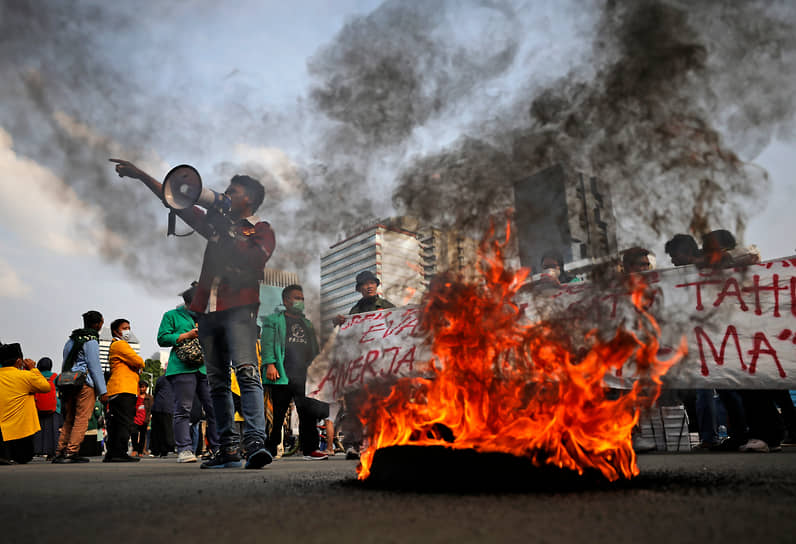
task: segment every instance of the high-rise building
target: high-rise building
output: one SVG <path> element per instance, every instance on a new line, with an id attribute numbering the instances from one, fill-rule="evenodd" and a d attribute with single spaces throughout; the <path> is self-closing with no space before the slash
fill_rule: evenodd
<path id="1" fill-rule="evenodd" d="M 561 164 L 557 164 L 514 183 L 515 211 L 514 219 L 516 236 L 521 264 L 530 268 L 535 272 L 539 270 L 542 254 L 551 251 L 560 253 L 565 263 L 599 259 L 617 252 L 616 225 L 609 191 L 605 183 L 595 177 L 574 170 Z"/>
<path id="2" fill-rule="evenodd" d="M 325 340 L 331 331 L 333 317 L 339 314 L 346 315 L 361 296 L 355 289 L 355 276 L 366 269 L 373 272 L 380 281 L 379 294 L 397 306 L 401 306 L 419 303 L 431 277 L 440 271 L 451 269 L 469 274 L 474 268 L 477 243 L 454 232 L 430 227 L 421 227 L 416 219 L 406 216 L 375 220 L 356 229 L 354 233 L 331 247 L 329 251 L 321 257 L 321 337 Z"/>
<path id="3" fill-rule="evenodd" d="M 436 274 L 443 271 L 454 271 L 462 274 L 465 279 L 472 280 L 477 273 L 476 263 L 478 255 L 478 242 L 471 238 L 466 237 L 455 230 L 448 230 L 432 227 L 423 229 L 419 233 L 421 244 L 421 260 L 423 268 L 424 283 L 426 287 L 431 278 Z"/>
<path id="4" fill-rule="evenodd" d="M 289 285 L 300 284 L 298 274 L 270 268 L 264 268 L 264 278 L 260 285 L 260 304 L 258 312 L 257 321 L 259 326 L 265 317 L 275 312 L 282 303 L 282 290 Z"/>
<path id="5" fill-rule="evenodd" d="M 100 361 L 103 372 L 111 371 L 108 358 L 110 345 L 113 339 L 112 334 L 109 327 L 103 327 L 100 332 L 99 339 L 99 351 Z M 139 341 L 135 335 L 131 332 L 131 335 L 128 343 L 139 356 L 141 347 Z"/>

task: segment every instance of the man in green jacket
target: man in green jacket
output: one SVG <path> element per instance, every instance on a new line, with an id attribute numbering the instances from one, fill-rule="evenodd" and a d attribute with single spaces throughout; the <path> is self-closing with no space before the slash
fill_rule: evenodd
<path id="1" fill-rule="evenodd" d="M 285 310 L 274 313 L 264 319 L 261 335 L 261 352 L 264 371 L 263 383 L 269 390 L 273 405 L 273 425 L 268 436 L 266 446 L 272 455 L 276 456 L 281 437 L 282 424 L 291 399 L 295 402 L 299 418 L 299 439 L 305 459 L 312 460 L 327 459 L 327 455 L 319 451 L 319 435 L 316 425 L 318 420 L 328 416 L 328 405 L 305 396 L 307 369 L 319 350 L 316 334 L 311 322 L 304 316 L 304 295 L 301 285 L 289 285 L 282 291 L 282 299 Z"/>

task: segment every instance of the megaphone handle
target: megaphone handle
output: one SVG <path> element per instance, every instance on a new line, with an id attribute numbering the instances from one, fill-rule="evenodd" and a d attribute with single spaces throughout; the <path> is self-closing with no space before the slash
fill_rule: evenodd
<path id="1" fill-rule="evenodd" d="M 178 237 L 184 237 L 193 234 L 194 230 L 184 234 L 176 234 L 176 210 L 170 209 L 168 217 L 167 236 L 171 236 L 172 235 Z"/>
<path id="2" fill-rule="evenodd" d="M 176 235 L 175 228 L 176 230 L 176 214 L 174 210 L 170 209 L 168 216 L 167 236 Z"/>

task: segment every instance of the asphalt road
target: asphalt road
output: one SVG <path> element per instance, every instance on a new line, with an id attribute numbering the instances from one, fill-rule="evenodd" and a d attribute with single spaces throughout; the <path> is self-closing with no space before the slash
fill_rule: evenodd
<path id="1" fill-rule="evenodd" d="M 767 544 L 796 542 L 796 447 L 780 453 L 762 454 L 718 453 L 650 454 L 639 456 L 640 475 L 627 483 L 608 485 L 585 480 L 580 483 L 564 478 L 559 489 L 554 475 L 545 475 L 545 486 L 472 478 L 490 468 L 482 462 L 453 463 L 449 473 L 461 474 L 462 482 L 477 482 L 469 486 L 422 485 L 408 477 L 416 458 L 375 485 L 364 485 L 355 479 L 355 461 L 347 461 L 338 456 L 323 462 L 286 458 L 256 472 L 240 469 L 200 470 L 197 464 L 177 464 L 175 459 L 145 459 L 136 464 L 102 464 L 97 457 L 85 465 L 51 465 L 39 459 L 25 466 L 0 466 L 0 538 L 2 543 L 96 542 L 117 543 L 281 542 L 345 544 L 405 542 L 642 543 L 714 543 Z"/>

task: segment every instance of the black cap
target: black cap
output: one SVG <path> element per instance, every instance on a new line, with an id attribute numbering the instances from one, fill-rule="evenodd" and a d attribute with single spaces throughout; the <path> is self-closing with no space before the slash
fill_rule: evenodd
<path id="1" fill-rule="evenodd" d="M 370 270 L 366 270 L 359 273 L 356 277 L 356 285 L 355 289 L 359 290 L 360 286 L 366 282 L 371 281 L 375 281 L 377 285 L 380 285 L 380 281 Z"/>
<path id="2" fill-rule="evenodd" d="M 198 284 L 198 282 L 197 281 L 193 281 L 188 289 L 185 290 L 177 294 L 183 298 L 187 295 L 192 295 L 195 291 Z"/>
<path id="3" fill-rule="evenodd" d="M 51 371 L 52 367 L 52 362 L 51 358 L 47 357 L 43 357 L 38 361 L 37 365 L 37 369 L 41 371 Z"/>
<path id="4" fill-rule="evenodd" d="M 0 345 L 0 364 L 4 365 L 10 362 L 14 362 L 18 359 L 23 359 L 23 354 L 19 343 L 8 344 Z"/>

